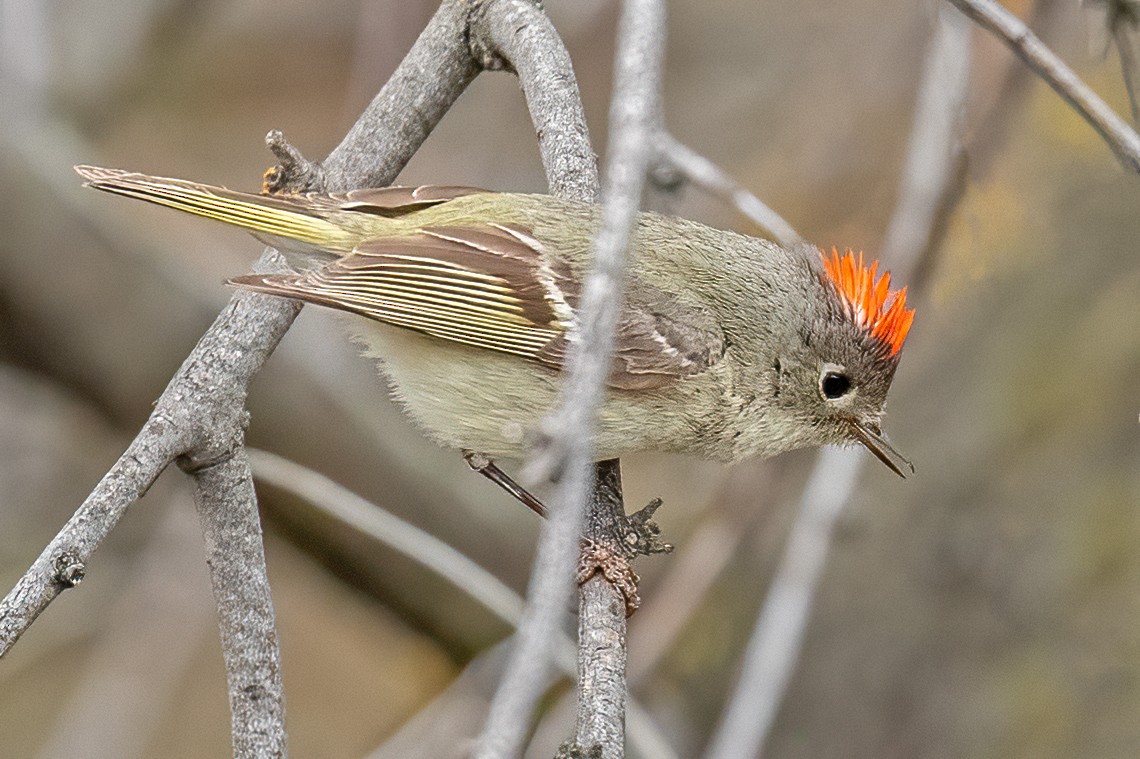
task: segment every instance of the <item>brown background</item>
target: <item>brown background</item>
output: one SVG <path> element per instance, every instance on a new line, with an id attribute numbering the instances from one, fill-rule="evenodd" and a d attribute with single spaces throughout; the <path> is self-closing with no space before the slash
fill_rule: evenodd
<path id="1" fill-rule="evenodd" d="M 770 744 L 769 757 L 1129 757 L 1140 751 L 1140 392 L 1140 178 L 1125 173 L 1095 134 L 1040 82 L 1030 81 L 1002 133 L 979 144 L 975 132 L 1011 59 L 1003 47 L 978 34 L 963 136 L 975 161 L 937 254 L 892 396 L 888 431 L 919 469 L 904 483 L 879 466 L 867 467 L 856 502 L 844 517 L 799 669 Z M 260 141 L 274 127 L 313 158 L 327 154 L 400 58 L 433 10 L 433 2 L 264 0 L 212 2 L 68 0 L 3 22 L 0 140 L 0 585 L 8 589 L 124 447 L 169 377 L 229 296 L 221 281 L 244 270 L 261 248 L 239 233 L 81 190 L 70 165 L 85 161 L 254 189 L 271 158 Z M 679 138 L 722 165 L 815 241 L 877 251 L 893 207 L 934 6 L 907 2 L 706 2 L 670 3 L 666 123 Z M 87 582 L 55 603 L 0 666 L 0 752 L 7 756 L 219 756 L 228 753 L 228 717 L 220 655 L 188 487 L 173 471 L 130 513 L 90 566 Z M 356 757 L 370 753 L 507 629 L 478 606 L 424 570 L 267 488 L 268 554 L 280 627 L 293 756 Z M 415 433 L 386 400 L 383 384 L 353 352 L 332 315 L 307 308 L 252 388 L 250 443 L 295 458 L 450 542 L 516 588 L 524 589 L 536 520 Z M 733 468 L 655 455 L 625 462 L 629 504 L 665 497 L 660 520 L 670 540 L 689 550 L 697 574 L 728 564 L 635 691 L 683 756 L 700 752 L 729 687 L 813 456 L 806 452 Z M 401 177 L 402 182 L 468 183 L 495 189 L 542 191 L 542 172 L 520 92 L 508 74 L 480 76 Z M 575 61 L 598 150 L 602 151 L 616 7 L 612 1 L 547 3 Z M 1040 34 L 1121 114 L 1128 111 L 1115 51 L 1107 50 L 1098 15 L 1064 2 Z M 642 560 L 646 609 L 632 636 L 633 658 L 657 645 L 684 592 L 665 577 L 676 558 Z M 750 230 L 732 211 L 690 189 L 675 210 L 718 225 Z M 567 727 L 542 729 L 533 754 L 548 757 Z M 1031 3 L 1006 3 L 1026 16 Z"/>

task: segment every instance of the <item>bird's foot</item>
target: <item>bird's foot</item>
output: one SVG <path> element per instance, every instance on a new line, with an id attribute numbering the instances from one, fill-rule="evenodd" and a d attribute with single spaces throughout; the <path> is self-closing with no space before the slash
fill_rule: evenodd
<path id="1" fill-rule="evenodd" d="M 626 608 L 626 617 L 631 616 L 641 604 L 638 588 L 639 577 L 633 569 L 628 555 L 623 550 L 589 538 L 583 538 L 580 544 L 580 553 L 577 567 L 576 578 L 579 585 L 584 584 L 598 573 L 622 594 Z"/>

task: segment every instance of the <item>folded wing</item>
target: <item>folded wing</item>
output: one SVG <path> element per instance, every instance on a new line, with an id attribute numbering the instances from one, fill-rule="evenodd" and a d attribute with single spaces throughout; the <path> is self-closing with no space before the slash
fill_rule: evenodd
<path id="1" fill-rule="evenodd" d="M 306 273 L 247 275 L 230 280 L 233 286 L 328 306 L 460 344 L 516 356 L 561 370 L 574 335 L 581 284 L 570 268 L 553 257 L 543 255 L 542 245 L 527 229 L 507 224 L 426 227 L 414 234 L 370 240 L 334 262 Z M 712 320 L 677 307 L 660 308 L 667 296 L 640 286 L 637 297 L 626 307 L 619 324 L 609 386 L 622 389 L 652 389 L 706 369 L 723 353 L 723 339 Z"/>

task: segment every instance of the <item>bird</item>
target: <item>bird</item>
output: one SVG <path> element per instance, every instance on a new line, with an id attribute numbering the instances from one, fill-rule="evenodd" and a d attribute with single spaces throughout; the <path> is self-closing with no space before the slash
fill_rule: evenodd
<path id="1" fill-rule="evenodd" d="M 561 371 L 578 331 L 580 299 L 602 210 L 597 205 L 547 195 L 498 192 L 448 185 L 366 188 L 337 193 L 248 193 L 177 179 L 84 165 L 74 167 L 88 186 L 240 227 L 284 253 L 296 271 L 234 276 L 230 286 L 310 303 L 364 317 L 346 320 L 365 353 L 378 361 L 396 399 L 416 425 L 438 443 L 484 460 L 525 457 L 531 435 L 558 398 Z M 892 290 L 890 274 L 859 253 L 804 244 L 790 247 L 676 217 L 641 211 L 632 235 L 626 284 L 605 391 L 592 440 L 598 461 L 645 450 L 689 454 L 730 463 L 828 444 L 860 444 L 897 475 L 905 477 L 915 468 L 887 439 L 881 428 L 887 396 L 915 315 L 906 305 L 906 288 Z"/>

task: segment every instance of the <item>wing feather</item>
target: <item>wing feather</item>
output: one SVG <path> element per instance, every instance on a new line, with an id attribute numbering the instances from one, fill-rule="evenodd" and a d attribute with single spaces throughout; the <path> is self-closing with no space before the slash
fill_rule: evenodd
<path id="1" fill-rule="evenodd" d="M 561 370 L 574 332 L 580 285 L 567 266 L 552 264 L 543 254 L 542 245 L 528 230 L 503 223 L 424 228 L 412 235 L 371 239 L 336 261 L 303 274 L 248 275 L 230 280 L 236 286 L 336 308 L 452 342 L 513 355 Z M 657 388 L 710 367 L 724 351 L 723 337 L 711 317 L 640 283 L 635 283 L 619 326 L 610 387 L 625 389 Z M 437 202 L 438 193 L 427 192 L 409 202 L 407 188 L 400 188 L 403 195 L 368 201 L 406 208 L 413 202 Z"/>

